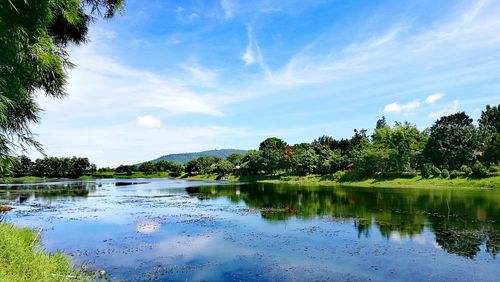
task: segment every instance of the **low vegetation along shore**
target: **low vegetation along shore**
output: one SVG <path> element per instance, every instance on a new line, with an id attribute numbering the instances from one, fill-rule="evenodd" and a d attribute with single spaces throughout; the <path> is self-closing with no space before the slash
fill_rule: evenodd
<path id="1" fill-rule="evenodd" d="M 88 277 L 82 276 L 80 271 L 74 270 L 69 259 L 60 253 L 48 254 L 37 246 L 39 238 L 32 230 L 16 227 L 12 225 L 3 223 L 0 227 L 0 281 L 65 281 L 70 280 L 75 281 L 85 281 Z"/>
<path id="2" fill-rule="evenodd" d="M 452 179 L 448 178 L 445 179 L 440 177 L 432 178 L 423 178 L 419 176 L 408 177 L 404 176 L 386 176 L 382 175 L 366 179 L 358 179 L 360 180 L 350 179 L 350 180 L 339 178 L 339 174 L 341 175 L 346 173 L 339 173 L 336 175 L 318 175 L 296 176 L 281 175 L 275 176 L 230 176 L 223 179 L 233 182 L 250 183 L 259 183 L 286 184 L 304 186 L 335 186 L 356 187 L 389 188 L 485 188 L 489 189 L 496 188 L 500 188 L 500 176 L 494 176 L 483 178 L 469 178 L 465 177 Z M 191 180 L 216 180 L 221 179 L 216 175 L 197 175 L 195 176 L 188 176 L 183 179 Z"/>

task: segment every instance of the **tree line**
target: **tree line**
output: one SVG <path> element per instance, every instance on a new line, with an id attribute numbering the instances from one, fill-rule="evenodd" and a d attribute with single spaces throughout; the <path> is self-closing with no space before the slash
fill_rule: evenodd
<path id="1" fill-rule="evenodd" d="M 190 175 L 203 174 L 212 174 L 223 175 L 231 173 L 242 175 L 274 175 L 281 174 L 302 176 L 310 174 L 326 175 L 342 171 L 351 171 L 353 175 L 363 178 L 372 177 L 377 174 L 389 174 L 412 177 L 420 174 L 425 178 L 434 177 L 453 178 L 461 176 L 471 176 L 482 177 L 491 174 L 498 174 L 498 167 L 500 160 L 500 106 L 487 106 L 483 111 L 476 127 L 472 120 L 464 111 L 439 118 L 430 128 L 421 131 L 414 125 L 408 122 L 397 122 L 392 126 L 388 125 L 384 116 L 377 121 L 372 135 L 368 137 L 366 129 L 356 130 L 351 138 L 337 140 L 330 136 L 322 136 L 309 143 L 303 143 L 291 145 L 276 137 L 268 138 L 262 142 L 257 150 L 250 150 L 244 155 L 232 154 L 226 160 L 212 157 L 203 157 L 189 161 L 185 167 L 185 172 Z"/>
<path id="2" fill-rule="evenodd" d="M 90 175 L 96 172 L 96 165 L 89 162 L 89 158 L 79 157 L 65 157 L 61 158 L 53 157 L 48 157 L 41 159 L 37 159 L 33 161 L 29 158 L 25 156 L 20 156 L 13 159 L 9 176 L 16 177 L 33 176 L 55 178 L 68 178 L 75 179 L 85 175 Z"/>
<path id="3" fill-rule="evenodd" d="M 437 177 L 447 178 L 466 177 L 481 177 L 500 174 L 500 105 L 487 107 L 482 111 L 477 127 L 466 113 L 461 112 L 441 117 L 429 129 L 421 130 L 409 122 L 397 122 L 392 126 L 388 125 L 384 116 L 377 121 L 372 135 L 368 136 L 366 129 L 356 130 L 351 138 L 337 139 L 327 135 L 321 136 L 310 143 L 302 143 L 291 145 L 276 137 L 270 137 L 261 142 L 257 150 L 251 150 L 244 154 L 231 154 L 225 159 L 211 156 L 195 158 L 184 164 L 162 160 L 155 163 L 147 162 L 136 165 L 121 165 L 115 168 L 101 168 L 97 171 L 87 158 L 50 158 L 38 159 L 34 162 L 24 156 L 16 158 L 11 170 L 11 175 L 15 177 L 31 175 L 42 177 L 54 177 L 77 178 L 83 175 L 92 175 L 96 177 L 131 176 L 138 172 L 148 175 L 161 174 L 173 177 L 203 175 L 215 175 L 222 177 L 231 174 L 238 176 L 283 175 L 305 176 L 311 174 L 339 177 L 369 178 L 378 175 L 385 175 L 401 177 L 412 177 L 420 175 L 424 178 Z"/>

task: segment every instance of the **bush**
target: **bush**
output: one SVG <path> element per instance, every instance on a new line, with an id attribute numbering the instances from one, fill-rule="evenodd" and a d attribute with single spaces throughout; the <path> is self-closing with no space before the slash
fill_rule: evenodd
<path id="1" fill-rule="evenodd" d="M 429 163 L 427 163 L 423 165 L 421 169 L 421 174 L 422 178 L 430 178 L 431 174 L 431 169 L 433 165 Z"/>
<path id="2" fill-rule="evenodd" d="M 472 173 L 472 169 L 466 165 L 462 165 L 460 169 L 460 171 L 461 171 L 466 175 L 464 176 L 468 176 Z"/>
<path id="3" fill-rule="evenodd" d="M 437 177 L 441 176 L 441 170 L 435 166 L 432 166 L 431 169 L 431 174 L 433 177 Z"/>
<path id="4" fill-rule="evenodd" d="M 486 167 L 481 163 L 478 161 L 473 165 L 472 170 L 472 176 L 477 177 L 483 177 L 487 176 L 488 172 Z"/>
<path id="5" fill-rule="evenodd" d="M 451 171 L 450 175 L 450 179 L 453 179 L 464 176 L 464 172 L 456 170 L 452 170 L 454 171 Z"/>
<path id="6" fill-rule="evenodd" d="M 488 170 L 488 172 L 493 173 L 495 173 L 500 172 L 500 168 L 499 166 L 491 165 Z"/>
<path id="7" fill-rule="evenodd" d="M 449 178 L 450 176 L 450 174 L 448 170 L 447 169 L 443 169 L 441 172 L 441 177 L 445 179 Z"/>

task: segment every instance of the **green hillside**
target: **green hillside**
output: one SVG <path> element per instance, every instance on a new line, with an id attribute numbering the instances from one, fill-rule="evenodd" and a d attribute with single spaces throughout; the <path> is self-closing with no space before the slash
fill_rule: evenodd
<path id="1" fill-rule="evenodd" d="M 155 163 L 161 160 L 164 160 L 176 163 L 185 163 L 191 160 L 199 157 L 212 156 L 221 158 L 225 159 L 228 155 L 236 153 L 240 154 L 244 154 L 248 151 L 245 150 L 233 149 L 222 149 L 218 150 L 211 150 L 199 152 L 172 154 L 166 155 L 150 161 L 153 163 Z"/>

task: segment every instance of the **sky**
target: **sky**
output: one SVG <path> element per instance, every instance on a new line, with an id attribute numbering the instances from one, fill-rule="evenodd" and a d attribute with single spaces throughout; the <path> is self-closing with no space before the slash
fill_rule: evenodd
<path id="1" fill-rule="evenodd" d="M 398 1 L 357 1 L 247 0 L 193 1 L 126 0 L 125 10 L 110 20 L 98 20 L 91 26 L 88 44 L 69 47 L 70 60 L 77 66 L 68 71 L 67 98 L 55 99 L 40 95 L 38 101 L 43 110 L 41 122 L 32 128 L 49 156 L 86 156 L 100 167 L 137 163 L 167 154 L 225 148 L 254 149 L 267 137 L 276 136 L 291 144 L 310 142 L 323 134 L 339 138 L 350 138 L 355 128 L 372 130 L 380 117 L 385 116 L 388 122 L 408 121 L 422 129 L 429 127 L 439 116 L 464 111 L 476 120 L 486 105 L 500 104 L 500 1 L 418 0 Z"/>

